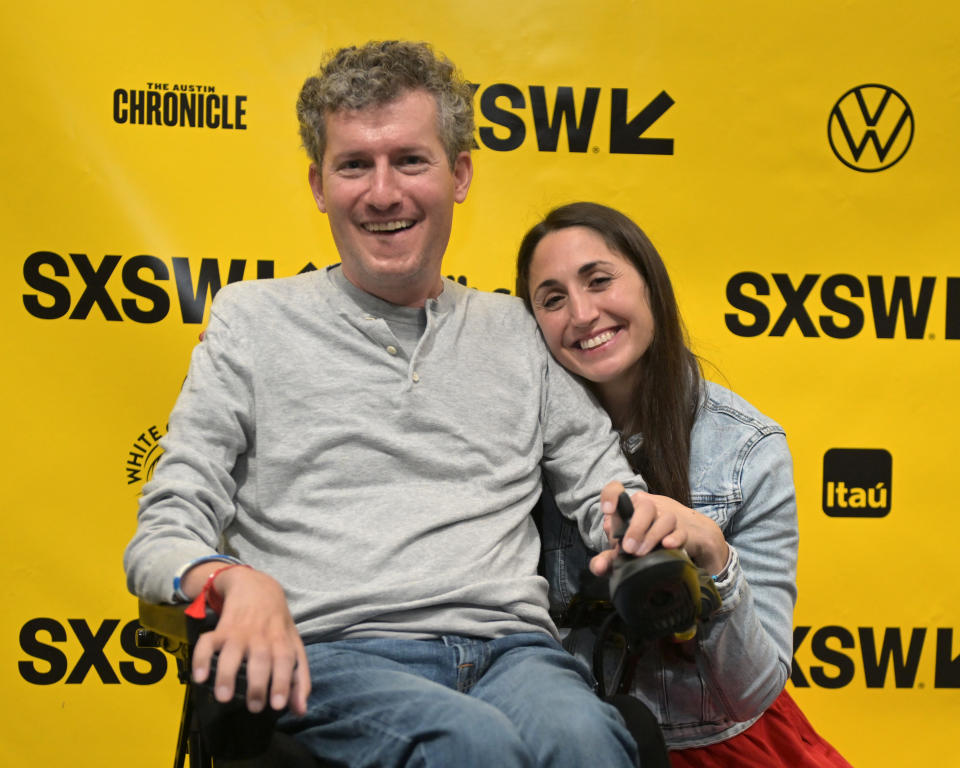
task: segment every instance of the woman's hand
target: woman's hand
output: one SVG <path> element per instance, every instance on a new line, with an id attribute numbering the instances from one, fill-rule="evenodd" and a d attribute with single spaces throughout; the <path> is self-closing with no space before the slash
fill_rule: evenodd
<path id="1" fill-rule="evenodd" d="M 661 544 L 666 548 L 684 547 L 693 562 L 711 575 L 719 574 L 726 564 L 729 556 L 729 548 L 722 531 L 713 519 L 665 496 L 644 494 L 650 498 L 660 513 L 670 510 L 677 520 L 677 526 L 685 529 L 683 544 L 677 543 L 681 540 L 671 533 L 661 540 Z"/>
<path id="2" fill-rule="evenodd" d="M 685 548 L 694 563 L 712 575 L 718 574 L 726 564 L 730 551 L 721 530 L 712 519 L 685 506 L 669 497 L 636 491 L 631 497 L 635 511 L 621 541 L 613 535 L 624 526 L 616 510 L 617 499 L 624 489 L 618 482 L 607 484 L 601 495 L 601 508 L 604 514 L 604 530 L 612 547 L 592 558 L 590 569 L 597 576 L 607 576 L 613 561 L 621 549 L 626 553 L 639 556 L 647 554 L 659 544 L 666 548 Z"/>

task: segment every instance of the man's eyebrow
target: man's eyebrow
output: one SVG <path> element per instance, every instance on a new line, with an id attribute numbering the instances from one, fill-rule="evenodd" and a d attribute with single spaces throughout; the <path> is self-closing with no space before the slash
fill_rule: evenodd
<path id="1" fill-rule="evenodd" d="M 401 153 L 421 153 L 429 151 L 429 144 L 425 143 L 412 143 L 410 144 L 404 145 L 394 148 L 392 152 Z"/>
<path id="2" fill-rule="evenodd" d="M 379 153 L 378 148 L 360 147 L 346 148 L 341 151 L 331 155 L 331 160 L 337 160 L 359 158 L 364 158 L 375 155 Z M 412 143 L 405 145 L 391 148 L 387 153 L 391 157 L 414 155 L 428 155 L 430 150 L 429 145 L 417 143 Z"/>
<path id="3" fill-rule="evenodd" d="M 342 161 L 346 159 L 355 159 L 367 156 L 369 153 L 360 149 L 347 149 L 330 155 L 330 161 L 335 162 Z"/>
<path id="4" fill-rule="evenodd" d="M 398 147 L 391 151 L 390 155 L 394 158 L 401 158 L 413 156 L 423 158 L 432 162 L 441 159 L 445 157 L 445 153 L 432 148 L 427 144 L 413 144 L 400 147 Z"/>

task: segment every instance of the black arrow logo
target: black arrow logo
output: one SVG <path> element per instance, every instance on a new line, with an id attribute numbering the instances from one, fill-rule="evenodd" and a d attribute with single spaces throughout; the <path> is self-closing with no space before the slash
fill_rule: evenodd
<path id="1" fill-rule="evenodd" d="M 960 656 L 952 658 L 953 628 L 938 628 L 935 675 L 935 688 L 960 688 Z"/>
<path id="2" fill-rule="evenodd" d="M 642 137 L 643 133 L 674 104 L 673 100 L 664 90 L 631 120 L 627 122 L 627 107 L 628 89 L 613 88 L 612 93 L 610 147 L 610 153 L 636 154 L 673 155 L 673 139 Z"/>

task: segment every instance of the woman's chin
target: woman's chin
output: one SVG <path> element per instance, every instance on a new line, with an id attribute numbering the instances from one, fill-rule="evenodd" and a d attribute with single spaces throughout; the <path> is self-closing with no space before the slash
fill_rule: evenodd
<path id="1" fill-rule="evenodd" d="M 567 366 L 569 370 L 584 379 L 592 383 L 600 385 L 611 383 L 619 379 L 627 373 L 627 369 L 610 361 L 611 362 L 600 361 L 590 364 L 585 364 L 581 363 L 575 366 Z"/>

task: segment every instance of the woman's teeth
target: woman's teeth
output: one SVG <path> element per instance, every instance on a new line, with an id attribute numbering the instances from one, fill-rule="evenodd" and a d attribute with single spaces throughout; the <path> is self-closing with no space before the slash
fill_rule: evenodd
<path id="1" fill-rule="evenodd" d="M 610 330 L 588 339 L 582 340 L 578 343 L 581 349 L 592 349 L 608 341 L 614 337 L 616 331 Z"/>

